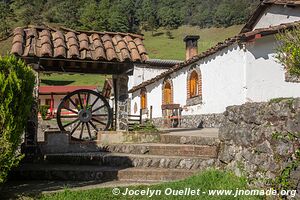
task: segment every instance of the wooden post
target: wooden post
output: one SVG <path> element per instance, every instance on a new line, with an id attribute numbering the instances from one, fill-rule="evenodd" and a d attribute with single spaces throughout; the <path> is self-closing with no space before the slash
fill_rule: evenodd
<path id="1" fill-rule="evenodd" d="M 50 117 L 52 118 L 54 115 L 54 111 L 53 113 L 54 107 L 54 100 L 53 93 L 51 93 L 51 97 L 50 108 Z"/>
<path id="2" fill-rule="evenodd" d="M 140 124 L 142 124 L 142 116 L 143 112 L 142 111 L 144 110 L 140 109 L 140 117 L 139 121 L 140 119 Z"/>
<path id="3" fill-rule="evenodd" d="M 38 128 L 38 115 L 39 87 L 39 73 L 36 71 L 34 71 L 36 77 L 35 84 L 33 92 L 33 103 L 31 109 L 31 113 L 28 119 L 26 128 L 25 133 L 24 145 L 22 145 L 22 150 L 24 154 L 25 152 L 26 158 L 30 159 L 36 155 L 38 150 L 37 144 Z"/>
<path id="4" fill-rule="evenodd" d="M 152 118 L 153 106 L 150 106 L 150 119 L 152 122 Z"/>
<path id="5" fill-rule="evenodd" d="M 114 129 L 115 123 L 114 125 L 115 121 L 115 117 L 114 108 L 110 109 L 112 110 L 112 118 L 111 129 L 114 130 Z"/>

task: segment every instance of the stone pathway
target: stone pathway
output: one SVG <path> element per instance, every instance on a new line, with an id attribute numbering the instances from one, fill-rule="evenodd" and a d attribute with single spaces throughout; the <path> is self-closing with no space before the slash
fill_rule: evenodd
<path id="1" fill-rule="evenodd" d="M 4 186 L 5 193 L 9 195 L 27 193 L 37 193 L 62 190 L 66 188 L 85 189 L 104 187 L 124 186 L 131 185 L 150 184 L 181 179 L 188 177 L 208 167 L 213 167 L 217 156 L 219 143 L 218 136 L 218 129 L 210 128 L 206 129 L 168 129 L 169 133 L 160 134 L 160 142 L 154 143 L 128 143 L 104 145 L 101 151 L 80 153 L 67 153 L 45 154 L 42 159 L 35 163 L 25 163 L 11 175 L 19 180 L 21 179 L 29 181 L 11 181 Z M 35 179 L 45 180 L 43 181 L 32 181 Z"/>

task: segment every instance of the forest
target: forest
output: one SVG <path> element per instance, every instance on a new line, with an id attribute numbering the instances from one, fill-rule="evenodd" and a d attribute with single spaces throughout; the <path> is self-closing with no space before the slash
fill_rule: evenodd
<path id="1" fill-rule="evenodd" d="M 4 37 L 8 35 L 15 26 L 24 26 L 30 24 L 39 25 L 44 24 L 59 25 L 74 29 L 85 30 L 129 32 L 138 33 L 144 30 L 153 32 L 162 27 L 168 30 L 175 29 L 182 25 L 187 25 L 198 26 L 202 28 L 211 27 L 226 27 L 237 24 L 243 24 L 258 4 L 260 0 L 159 0 L 62 0 L 0 0 L 0 37 Z"/>

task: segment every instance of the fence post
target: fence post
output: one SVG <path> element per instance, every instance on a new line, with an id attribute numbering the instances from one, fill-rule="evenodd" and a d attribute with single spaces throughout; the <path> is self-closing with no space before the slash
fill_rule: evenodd
<path id="1" fill-rule="evenodd" d="M 140 109 L 140 124 L 142 124 L 142 109 Z"/>
<path id="2" fill-rule="evenodd" d="M 111 127 L 112 131 L 114 129 L 115 117 L 114 108 L 111 109 L 112 114 L 112 118 Z"/>
<path id="3" fill-rule="evenodd" d="M 150 119 L 152 122 L 152 116 L 153 106 L 150 106 Z"/>

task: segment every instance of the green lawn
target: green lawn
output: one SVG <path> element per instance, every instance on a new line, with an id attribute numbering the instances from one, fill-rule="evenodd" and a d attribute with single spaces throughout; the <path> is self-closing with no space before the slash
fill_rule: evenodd
<path id="1" fill-rule="evenodd" d="M 219 42 L 229 37 L 236 35 L 241 29 L 242 25 L 236 25 L 226 28 L 211 28 L 201 29 L 197 27 L 189 26 L 183 26 L 171 31 L 172 39 L 169 39 L 166 34 L 166 30 L 160 29 L 155 32 L 153 37 L 151 32 L 144 32 L 145 39 L 144 42 L 150 58 L 171 59 L 183 60 L 185 57 L 185 45 L 182 38 L 186 35 L 200 35 L 199 46 L 199 53 L 205 50 Z M 41 79 L 42 79 L 41 85 L 93 85 L 102 86 L 102 85 L 106 77 L 99 75 L 82 75 L 76 74 L 72 75 L 64 74 L 53 74 L 50 76 L 42 75 Z M 11 47 L 12 37 L 8 39 L 0 42 L 0 55 L 3 55 L 9 52 Z"/>
<path id="2" fill-rule="evenodd" d="M 88 74 L 52 74 L 50 75 L 46 74 L 42 74 L 41 77 L 41 85 L 80 85 L 85 86 L 90 85 L 94 85 L 102 87 L 103 83 L 104 83 L 105 79 L 111 77 L 111 76 L 100 75 L 98 74 L 94 75 Z"/>
<path id="3" fill-rule="evenodd" d="M 151 32 L 145 32 L 143 33 L 145 37 L 144 43 L 150 58 L 171 59 L 179 59 L 183 60 L 185 57 L 185 45 L 183 39 L 185 35 L 199 35 L 200 39 L 198 43 L 199 49 L 199 53 L 213 46 L 217 43 L 222 41 L 239 33 L 243 25 L 236 25 L 226 28 L 212 28 L 200 29 L 199 27 L 191 26 L 183 26 L 171 31 L 173 39 L 169 39 L 166 34 L 166 30 L 160 29 L 156 32 L 154 32 L 154 36 L 151 35 Z"/>
<path id="4" fill-rule="evenodd" d="M 138 190 L 144 189 L 145 191 L 148 188 L 152 190 L 158 190 L 162 191 L 162 195 L 152 196 L 151 199 L 156 200 L 179 199 L 200 200 L 198 199 L 209 200 L 230 200 L 232 199 L 249 200 L 263 199 L 263 197 L 251 196 L 238 196 L 236 199 L 232 196 L 210 196 L 207 194 L 203 194 L 203 192 L 208 192 L 208 190 L 220 189 L 235 190 L 236 188 L 241 189 L 247 189 L 247 184 L 245 178 L 240 178 L 235 176 L 231 173 L 214 170 L 209 170 L 189 178 L 185 180 L 175 182 L 171 182 L 157 185 L 145 186 L 134 186 L 128 187 L 129 189 Z M 39 196 L 35 196 L 34 199 L 49 200 L 104 200 L 119 199 L 123 200 L 136 199 L 149 199 L 149 197 L 140 195 L 134 196 L 122 195 L 125 191 L 126 187 L 122 188 L 118 188 L 122 194 L 116 195 L 112 194 L 112 188 L 93 189 L 80 191 L 76 191 L 66 190 L 62 192 L 41 195 Z M 199 189 L 200 191 L 199 195 L 190 196 L 186 196 L 164 195 L 164 191 L 168 188 L 171 188 L 172 190 L 190 188 L 195 190 Z"/>

